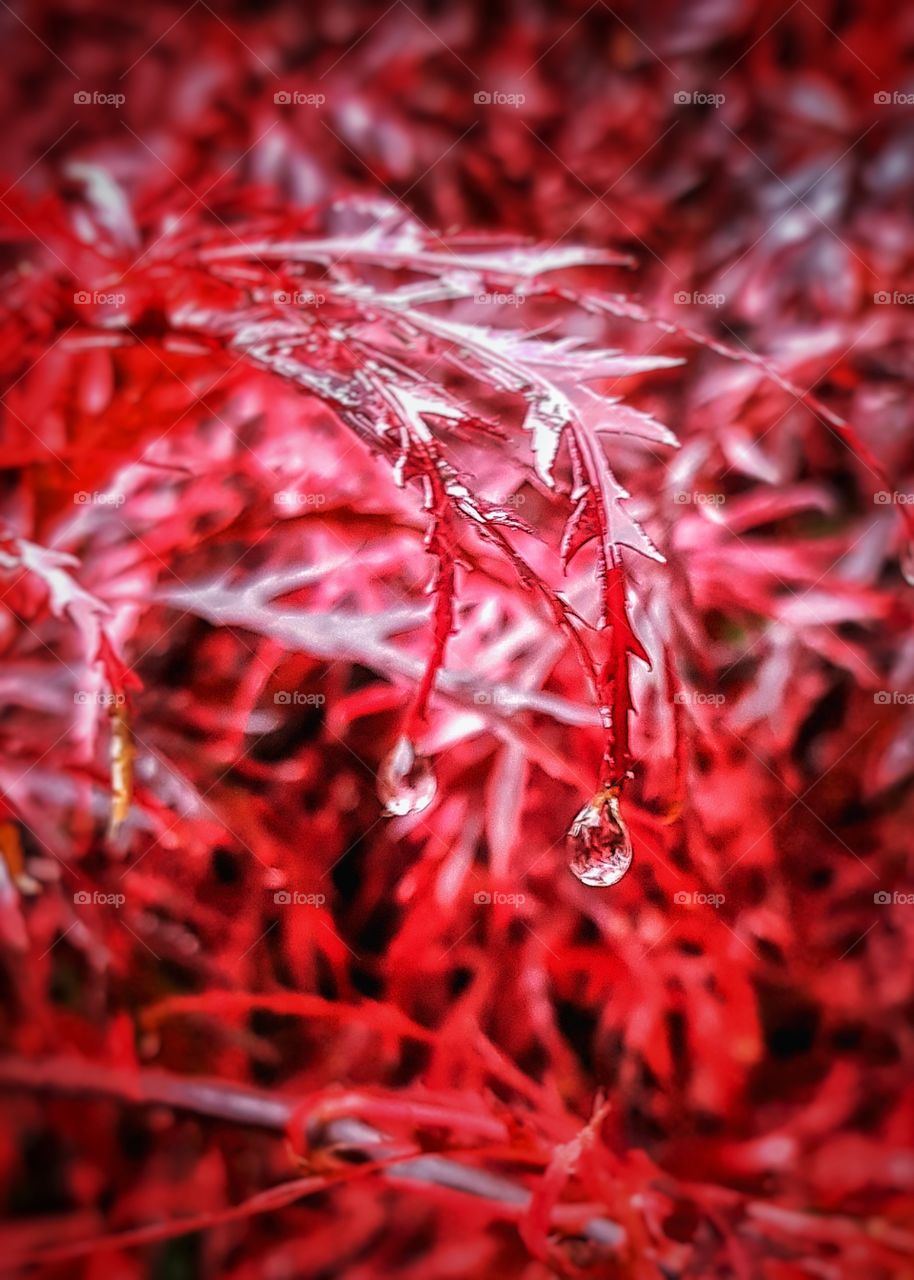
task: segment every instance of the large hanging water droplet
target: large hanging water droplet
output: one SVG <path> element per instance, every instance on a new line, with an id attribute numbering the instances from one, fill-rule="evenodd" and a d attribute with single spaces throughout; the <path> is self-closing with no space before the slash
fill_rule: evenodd
<path id="1" fill-rule="evenodd" d="M 901 572 L 903 577 L 909 585 L 914 586 L 914 543 L 908 542 L 902 547 L 899 558 Z"/>
<path id="2" fill-rule="evenodd" d="M 569 868 L 582 883 L 595 887 L 608 887 L 617 883 L 630 868 L 633 852 L 629 833 L 620 813 L 618 785 L 610 785 L 601 789 L 576 815 L 569 828 L 566 839 L 568 851 L 570 855 Z"/>
<path id="3" fill-rule="evenodd" d="M 401 736 L 381 765 L 378 776 L 378 793 L 388 816 L 403 816 L 422 812 L 430 805 L 437 791 L 437 780 L 429 760 L 418 752 L 414 743 L 407 736 Z"/>

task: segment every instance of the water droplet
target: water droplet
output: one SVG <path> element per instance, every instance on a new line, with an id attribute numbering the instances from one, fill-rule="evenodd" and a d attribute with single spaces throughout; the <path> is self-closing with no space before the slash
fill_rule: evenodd
<path id="1" fill-rule="evenodd" d="M 914 543 L 908 541 L 903 547 L 900 553 L 900 566 L 902 574 L 905 580 L 909 585 L 914 586 Z"/>
<path id="2" fill-rule="evenodd" d="M 621 880 L 631 865 L 633 853 L 630 837 L 620 812 L 618 785 L 611 784 L 601 789 L 578 813 L 570 825 L 566 839 L 570 856 L 569 869 L 584 884 L 595 887 L 609 887 Z"/>
<path id="3" fill-rule="evenodd" d="M 422 812 L 430 805 L 437 791 L 437 780 L 429 760 L 418 752 L 414 743 L 407 736 L 401 736 L 383 762 L 378 775 L 378 792 L 388 816 L 403 816 Z"/>

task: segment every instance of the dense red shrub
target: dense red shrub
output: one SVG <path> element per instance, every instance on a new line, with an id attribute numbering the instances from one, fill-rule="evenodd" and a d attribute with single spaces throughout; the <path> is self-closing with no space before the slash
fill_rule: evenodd
<path id="1" fill-rule="evenodd" d="M 0 457 L 0 910 L 1 1263 L 39 1279 L 599 1277 L 878 1280 L 914 1275 L 912 868 L 914 437 L 911 432 L 914 15 L 892 4 L 507 5 L 116 6 L 107 0 L 45 1 L 0 9 L 4 37 Z"/>

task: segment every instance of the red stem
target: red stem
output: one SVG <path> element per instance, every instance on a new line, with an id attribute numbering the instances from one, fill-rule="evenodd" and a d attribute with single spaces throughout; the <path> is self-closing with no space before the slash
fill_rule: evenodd
<path id="1" fill-rule="evenodd" d="M 612 731 L 611 746 L 607 748 L 605 762 L 611 773 L 608 781 L 619 782 L 631 765 L 628 719 L 631 707 L 631 696 L 629 672 L 629 656 L 626 644 L 626 635 L 628 631 L 624 575 L 621 557 L 613 548 L 607 579 L 607 605 L 611 634 L 611 654 L 610 665 L 612 689 L 611 704 Z"/>

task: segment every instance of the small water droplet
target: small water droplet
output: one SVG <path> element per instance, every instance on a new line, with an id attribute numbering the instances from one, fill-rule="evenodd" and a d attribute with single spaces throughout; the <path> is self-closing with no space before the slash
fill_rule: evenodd
<path id="1" fill-rule="evenodd" d="M 401 736 L 383 762 L 378 775 L 378 794 L 385 806 L 385 813 L 389 816 L 403 816 L 422 812 L 430 805 L 437 791 L 437 780 L 429 760 L 418 752 L 414 743 L 407 736 Z"/>
<path id="2" fill-rule="evenodd" d="M 630 868 L 633 852 L 629 833 L 620 813 L 618 785 L 612 784 L 601 789 L 577 814 L 570 825 L 566 839 L 568 851 L 570 855 L 569 868 L 582 883 L 595 887 L 608 887 L 618 883 Z"/>
<path id="3" fill-rule="evenodd" d="M 905 580 L 909 585 L 914 586 L 914 543 L 908 541 L 902 548 L 899 559 L 901 571 Z"/>

